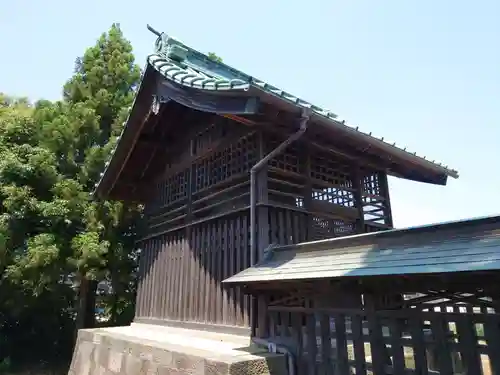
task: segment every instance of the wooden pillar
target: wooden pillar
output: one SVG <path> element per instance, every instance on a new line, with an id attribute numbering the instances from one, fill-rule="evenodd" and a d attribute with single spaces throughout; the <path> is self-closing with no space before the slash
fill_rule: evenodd
<path id="1" fill-rule="evenodd" d="M 187 191 L 186 214 L 186 224 L 187 222 L 186 231 L 186 239 L 189 239 L 192 228 L 191 224 L 193 216 L 192 215 L 192 209 L 193 193 L 195 189 L 196 179 L 196 166 L 194 162 L 190 166 L 189 171 L 187 187 Z M 190 145 L 190 154 L 193 155 L 194 146 L 194 142 L 195 141 L 191 140 Z"/>
<path id="2" fill-rule="evenodd" d="M 371 346 L 373 371 L 374 375 L 380 375 L 385 374 L 385 368 L 387 365 L 391 365 L 391 357 L 389 351 L 384 342 L 381 322 L 379 317 L 376 313 L 377 310 L 381 309 L 381 295 L 376 292 L 372 292 L 363 294 L 365 309 L 367 312 L 367 319 L 369 331 L 369 339 Z"/>
<path id="3" fill-rule="evenodd" d="M 266 166 L 257 173 L 257 206 L 256 210 L 257 232 L 257 261 L 263 258 L 264 252 L 269 245 L 269 220 L 268 211 L 269 209 L 267 205 L 268 201 L 268 168 Z M 255 335 L 261 338 L 265 338 L 269 336 L 268 300 L 265 295 L 260 295 L 255 298 L 257 298 L 256 309 L 257 319 L 251 319 L 257 325 L 255 328 Z M 265 138 L 262 130 L 259 134 L 259 160 L 266 156 L 267 152 Z"/>
<path id="4" fill-rule="evenodd" d="M 187 189 L 186 218 L 186 222 L 187 224 L 185 232 L 185 237 L 187 245 L 187 253 L 183 254 L 188 258 L 186 261 L 188 265 L 186 274 L 185 295 L 187 296 L 185 312 L 184 318 L 188 320 L 196 320 L 196 313 L 194 308 L 196 299 L 196 287 L 194 283 L 196 276 L 200 271 L 200 267 L 198 265 L 198 261 L 196 258 L 194 245 L 192 242 L 192 236 L 193 228 L 192 224 L 193 218 L 192 209 L 193 195 L 196 185 L 196 164 L 192 161 L 189 170 Z M 190 148 L 190 154 L 193 155 L 194 151 L 194 141 L 191 139 Z"/>
<path id="5" fill-rule="evenodd" d="M 144 286 L 145 264 L 145 259 L 144 242 L 140 243 L 139 263 L 137 281 L 136 303 L 135 306 L 135 317 L 134 319 L 138 317 L 142 317 L 144 313 L 143 301 L 144 297 Z"/>
<path id="6" fill-rule="evenodd" d="M 392 212 L 391 208 L 389 188 L 388 184 L 387 173 L 385 172 L 380 172 L 378 173 L 381 192 L 381 194 L 385 199 L 384 213 L 385 219 L 385 223 L 392 228 L 393 226 Z"/>
<path id="7" fill-rule="evenodd" d="M 352 186 L 354 190 L 354 203 L 358 213 L 358 218 L 356 221 L 356 233 L 365 233 L 364 213 L 362 196 L 363 182 L 363 176 L 359 165 L 356 164 L 352 166 L 351 180 L 352 178 Z"/>
<path id="8" fill-rule="evenodd" d="M 196 179 L 196 166 L 193 161 L 190 166 L 189 171 L 187 189 L 187 191 L 186 216 L 187 214 L 186 220 L 188 224 L 188 228 L 190 229 L 190 225 L 192 220 L 192 200 L 193 193 L 195 189 Z M 190 145 L 190 154 L 193 155 L 194 151 L 194 142 L 195 141 L 191 140 Z"/>
<path id="9" fill-rule="evenodd" d="M 308 241 L 312 240 L 313 232 L 313 218 L 311 213 L 312 193 L 311 168 L 311 151 L 307 144 L 303 143 L 305 144 L 300 144 L 299 150 L 300 164 L 300 172 L 303 176 L 305 181 L 303 191 L 303 202 L 304 208 L 307 212 L 307 220 L 305 230 L 305 235 L 298 237 L 304 238 Z"/>
<path id="10" fill-rule="evenodd" d="M 260 170 L 257 174 L 256 188 L 257 192 L 257 207 L 256 211 L 257 225 L 257 262 L 262 258 L 264 251 L 269 245 L 269 230 L 268 205 L 268 170 L 267 166 Z M 259 160 L 265 157 L 267 153 L 265 140 L 262 131 L 259 134 Z"/>

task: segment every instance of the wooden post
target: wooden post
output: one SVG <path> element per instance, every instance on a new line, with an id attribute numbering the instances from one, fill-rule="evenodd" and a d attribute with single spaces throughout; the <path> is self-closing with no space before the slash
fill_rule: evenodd
<path id="1" fill-rule="evenodd" d="M 362 195 L 363 183 L 363 177 L 360 170 L 359 165 L 355 164 L 352 168 L 351 178 L 352 180 L 352 186 L 354 190 L 354 200 L 355 208 L 357 209 L 359 217 L 356 221 L 356 233 L 364 233 L 365 231 L 364 215 Z"/>
<path id="2" fill-rule="evenodd" d="M 304 176 L 305 182 L 303 190 L 303 202 L 304 208 L 307 212 L 307 224 L 305 229 L 306 234 L 302 237 L 309 241 L 312 240 L 313 219 L 310 212 L 312 200 L 312 192 L 311 169 L 311 164 L 310 149 L 307 144 L 301 144 L 299 149 L 300 165 L 300 173 Z"/>
<path id="3" fill-rule="evenodd" d="M 376 313 L 377 310 L 381 308 L 380 295 L 376 292 L 364 293 L 365 310 L 368 311 L 367 318 L 369 330 L 371 349 L 373 369 L 374 375 L 385 374 L 385 366 L 392 364 L 390 354 L 385 344 L 382 329 L 380 318 Z"/>
<path id="4" fill-rule="evenodd" d="M 269 245 L 269 221 L 268 212 L 269 208 L 267 207 L 268 199 L 268 168 L 264 166 L 257 174 L 257 206 L 256 210 L 257 222 L 257 262 L 261 259 L 266 249 Z M 269 336 L 268 300 L 264 295 L 259 295 L 257 298 L 257 311 L 253 313 L 257 315 L 257 319 L 251 319 L 258 325 L 255 328 L 256 337 L 265 338 Z M 259 134 L 259 161 L 266 156 L 266 143 L 262 130 Z"/>
<path id="5" fill-rule="evenodd" d="M 186 215 L 186 220 L 188 224 L 189 229 L 192 221 L 192 203 L 193 199 L 192 196 L 195 189 L 196 179 L 196 166 L 194 162 L 191 162 L 191 164 L 189 167 L 189 171 L 187 189 Z M 194 142 L 192 139 L 190 143 L 191 154 L 193 154 L 194 146 Z M 189 231 L 185 234 L 189 235 Z"/>
<path id="6" fill-rule="evenodd" d="M 384 209 L 385 223 L 392 228 L 393 228 L 393 222 L 391 205 L 390 200 L 390 196 L 388 183 L 387 174 L 386 172 L 378 172 L 380 187 L 382 196 L 385 198 L 385 204 Z"/>
<path id="7" fill-rule="evenodd" d="M 192 240 L 192 233 L 193 229 L 192 225 L 193 217 L 192 211 L 193 193 L 195 191 L 196 181 L 196 166 L 192 161 L 189 170 L 187 189 L 186 216 L 186 222 L 187 224 L 185 232 L 185 236 L 187 244 L 187 253 L 184 255 L 189 259 L 186 259 L 187 267 L 185 271 L 186 283 L 186 302 L 185 318 L 189 320 L 194 320 L 196 317 L 194 309 L 196 295 L 195 297 L 196 288 L 194 285 L 195 276 L 199 271 L 195 257 L 195 253 L 194 244 Z M 194 141 L 191 139 L 190 146 L 190 153 L 193 154 L 194 148 Z"/>

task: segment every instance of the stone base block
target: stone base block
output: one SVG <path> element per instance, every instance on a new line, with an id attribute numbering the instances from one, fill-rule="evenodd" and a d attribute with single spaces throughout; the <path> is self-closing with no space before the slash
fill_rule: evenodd
<path id="1" fill-rule="evenodd" d="M 270 353 L 249 344 L 249 338 L 183 329 L 133 324 L 132 326 L 89 330 L 80 330 L 68 375 L 212 375 L 221 374 L 228 375 L 287 375 L 286 359 L 283 355 Z"/>

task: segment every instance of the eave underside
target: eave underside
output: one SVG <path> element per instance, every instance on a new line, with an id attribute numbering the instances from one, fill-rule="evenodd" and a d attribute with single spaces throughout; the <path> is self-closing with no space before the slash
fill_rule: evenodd
<path id="1" fill-rule="evenodd" d="M 267 94 L 257 97 L 257 92 L 253 89 L 245 93 L 239 92 L 210 92 L 209 107 L 204 104 L 198 107 L 211 112 L 201 111 L 187 107 L 193 100 L 204 101 L 204 90 L 188 89 L 189 100 L 173 100 L 161 105 L 157 114 L 153 113 L 151 109 L 152 98 L 158 94 L 158 86 L 165 83 L 176 91 L 182 92 L 183 88 L 168 81 L 157 72 L 148 67 L 127 124 L 108 167 L 95 191 L 99 197 L 113 199 L 143 201 L 147 194 L 147 187 L 166 166 L 169 154 L 182 151 L 168 146 L 175 144 L 176 136 L 174 129 L 186 131 L 197 121 L 208 121 L 217 111 L 210 107 L 216 99 L 221 103 L 244 99 L 261 103 L 253 111 L 219 112 L 220 115 L 230 114 L 232 118 L 247 125 L 286 135 L 295 130 L 300 110 L 278 100 Z M 428 167 L 388 152 L 382 152 L 380 146 L 360 139 L 361 136 L 340 130 L 327 124 L 318 117 L 312 115 L 306 135 L 300 141 L 317 145 L 330 152 L 348 160 L 362 167 L 385 171 L 390 175 L 415 181 L 441 185 L 446 185 L 448 174 L 436 167 Z"/>

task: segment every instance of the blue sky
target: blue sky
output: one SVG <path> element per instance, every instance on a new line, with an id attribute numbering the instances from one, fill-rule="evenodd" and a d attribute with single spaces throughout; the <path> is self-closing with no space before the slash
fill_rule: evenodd
<path id="1" fill-rule="evenodd" d="M 390 179 L 392 205 L 396 226 L 405 226 L 500 213 L 500 204 L 496 198 L 500 188 L 500 47 L 500 1 L 431 0 L 355 1 L 311 0 L 306 2 L 275 0 L 245 2 L 229 1 L 149 1 L 107 0 L 67 1 L 3 0 L 0 6 L 0 34 L 2 38 L 0 61 L 0 91 L 32 98 L 59 99 L 63 82 L 72 74 L 75 59 L 115 22 L 119 22 L 127 38 L 132 42 L 138 62 L 143 66 L 147 54 L 152 52 L 155 37 L 145 28 L 147 23 L 204 52 L 215 51 L 226 63 L 312 102 L 330 109 L 347 122 L 425 156 L 442 162 L 458 170 L 461 177 L 442 187 Z"/>

